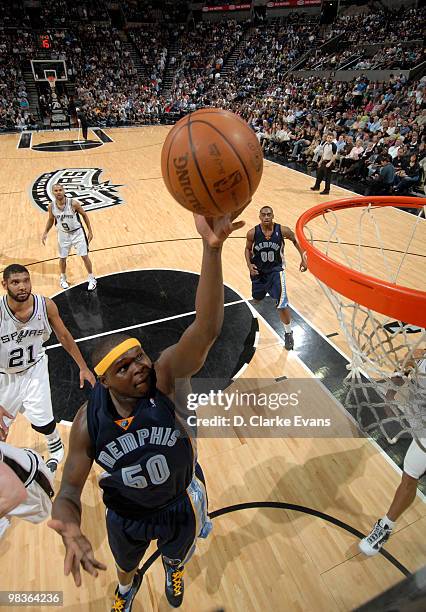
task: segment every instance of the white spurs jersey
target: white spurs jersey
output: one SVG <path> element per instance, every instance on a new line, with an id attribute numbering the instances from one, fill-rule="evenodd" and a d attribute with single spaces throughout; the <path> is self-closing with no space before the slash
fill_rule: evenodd
<path id="1" fill-rule="evenodd" d="M 69 233 L 76 231 L 82 227 L 78 213 L 73 209 L 72 202 L 72 198 L 65 198 L 65 204 L 63 209 L 60 209 L 57 205 L 55 199 L 52 203 L 51 209 L 57 225 L 58 229 L 64 232 Z"/>
<path id="2" fill-rule="evenodd" d="M 46 302 L 43 296 L 33 294 L 34 303 L 32 314 L 27 322 L 23 323 L 16 318 L 11 311 L 5 294 L 0 300 L 0 372 L 7 373 L 15 373 L 25 371 L 40 360 L 45 352 L 43 345 L 49 338 L 52 332 L 48 319 Z"/>

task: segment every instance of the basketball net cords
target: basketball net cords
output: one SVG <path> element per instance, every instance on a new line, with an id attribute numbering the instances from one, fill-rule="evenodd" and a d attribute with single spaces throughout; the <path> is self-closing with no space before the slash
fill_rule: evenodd
<path id="1" fill-rule="evenodd" d="M 333 307 L 352 354 L 351 362 L 347 366 L 349 372 L 345 379 L 350 386 L 347 399 L 353 394 L 357 412 L 357 420 L 366 432 L 378 428 L 388 440 L 393 443 L 404 433 L 414 433 L 415 429 L 426 425 L 422 420 L 423 407 L 421 385 L 418 381 L 425 376 L 418 372 L 416 361 L 409 377 L 402 378 L 407 370 L 416 350 L 420 348 L 426 338 L 425 329 L 418 339 L 414 341 L 407 337 L 410 326 L 402 322 L 397 322 L 395 331 L 389 331 L 370 309 L 354 302 L 344 304 L 343 297 L 323 283 L 318 281 Z M 419 225 L 426 216 L 426 205 L 420 210 L 410 232 L 409 237 L 395 272 L 393 272 L 384 248 L 380 230 L 373 212 L 377 208 L 370 203 L 361 213 L 358 222 L 357 260 L 355 266 L 362 273 L 364 266 L 362 241 L 364 224 L 367 220 L 373 223 L 375 235 L 386 275 L 391 283 L 396 284 Z M 353 269 L 355 263 L 349 259 L 338 233 L 339 221 L 334 210 L 325 210 L 322 217 L 329 229 L 329 234 L 325 247 L 325 254 L 330 257 L 331 245 L 337 244 L 347 266 Z M 397 420 L 401 429 L 396 436 L 390 437 L 384 426 L 393 424 Z M 373 422 L 365 426 L 362 425 L 363 410 L 368 410 L 373 417 Z M 399 394 L 398 402 L 388 399 L 389 390 Z M 309 227 L 305 225 L 310 243 L 314 244 L 313 234 Z M 394 381 L 393 376 L 405 381 L 405 389 Z M 408 415 L 411 424 L 405 420 Z M 380 416 L 378 409 L 385 413 Z"/>

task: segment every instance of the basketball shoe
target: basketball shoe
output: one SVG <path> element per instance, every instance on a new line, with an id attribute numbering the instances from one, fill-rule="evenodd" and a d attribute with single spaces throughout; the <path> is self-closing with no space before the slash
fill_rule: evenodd
<path id="1" fill-rule="evenodd" d="M 62 289 L 66 289 L 70 287 L 69 283 L 68 283 L 66 278 L 65 276 L 61 276 L 60 279 L 60 285 Z"/>
<path id="2" fill-rule="evenodd" d="M 93 277 L 89 277 L 88 282 L 88 291 L 92 291 L 96 288 L 97 284 L 97 280 Z"/>
<path id="3" fill-rule="evenodd" d="M 136 595 L 142 584 L 143 574 L 137 571 L 133 579 L 132 586 L 126 594 L 122 595 L 119 590 L 119 586 L 116 587 L 114 601 L 110 612 L 130 612 L 132 608 L 133 601 Z"/>
<path id="4" fill-rule="evenodd" d="M 47 445 L 50 457 L 50 459 L 54 459 L 58 464 L 62 461 L 64 457 L 64 446 L 62 440 L 56 432 L 54 434 L 50 434 L 47 438 Z"/>
<path id="5" fill-rule="evenodd" d="M 383 524 L 382 519 L 379 519 L 374 526 L 374 527 L 368 536 L 362 539 L 359 543 L 359 548 L 361 552 L 368 556 L 372 556 L 376 555 L 387 541 L 392 533 L 392 529 L 387 525 Z"/>
<path id="6" fill-rule="evenodd" d="M 294 342 L 293 333 L 291 330 L 289 333 L 285 333 L 284 342 L 285 349 L 288 350 L 288 351 L 293 349 L 294 347 Z"/>
<path id="7" fill-rule="evenodd" d="M 183 581 L 184 566 L 176 563 L 170 563 L 165 561 L 164 556 L 162 559 L 165 572 L 165 594 L 170 605 L 175 608 L 180 607 L 183 601 L 184 593 L 184 579 Z"/>

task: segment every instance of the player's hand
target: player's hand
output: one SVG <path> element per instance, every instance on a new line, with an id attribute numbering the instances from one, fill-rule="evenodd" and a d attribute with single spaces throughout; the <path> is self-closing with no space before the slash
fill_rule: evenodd
<path id="1" fill-rule="evenodd" d="M 84 387 L 84 381 L 88 381 L 92 388 L 93 387 L 94 387 L 96 383 L 96 379 L 95 377 L 89 368 L 85 367 L 80 369 L 80 389 Z"/>
<path id="2" fill-rule="evenodd" d="M 242 228 L 246 223 L 243 221 L 233 222 L 236 217 L 244 210 L 245 206 L 244 207 L 232 213 L 227 214 L 221 217 L 212 217 L 208 218 L 194 213 L 195 224 L 198 232 L 212 248 L 219 248 L 232 232 Z"/>
<path id="3" fill-rule="evenodd" d="M 250 276 L 254 276 L 259 275 L 259 272 L 255 264 L 249 264 L 248 269 L 249 267 Z"/>
<path id="4" fill-rule="evenodd" d="M 47 238 L 47 233 L 44 233 L 42 236 L 42 240 L 41 240 L 43 245 L 45 245 Z"/>
<path id="5" fill-rule="evenodd" d="M 88 243 L 90 243 L 91 242 L 93 238 L 93 234 L 92 232 L 88 232 Z"/>
<path id="6" fill-rule="evenodd" d="M 4 417 L 13 420 L 13 416 L 6 411 L 4 407 L 0 405 L 0 441 L 6 441 L 9 432 L 9 428 L 8 426 L 4 421 Z"/>
<path id="7" fill-rule="evenodd" d="M 96 577 L 98 576 L 98 570 L 106 571 L 106 566 L 95 559 L 90 541 L 82 534 L 79 525 L 70 522 L 66 523 L 59 520 L 54 519 L 47 522 L 49 527 L 57 532 L 62 537 L 66 551 L 64 565 L 64 573 L 67 577 L 71 572 L 77 587 L 81 586 L 81 581 L 80 564 L 85 571 Z"/>
<path id="8" fill-rule="evenodd" d="M 305 252 L 302 256 L 302 259 L 299 266 L 299 270 L 302 272 L 308 271 L 307 270 L 307 261 L 306 254 Z"/>

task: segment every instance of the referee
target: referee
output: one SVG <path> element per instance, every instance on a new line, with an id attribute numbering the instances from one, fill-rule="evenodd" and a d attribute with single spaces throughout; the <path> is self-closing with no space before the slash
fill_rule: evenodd
<path id="1" fill-rule="evenodd" d="M 77 119 L 80 126 L 81 126 L 84 141 L 88 139 L 88 125 L 86 116 L 83 109 L 79 108 L 76 108 Z"/>
<path id="2" fill-rule="evenodd" d="M 313 191 L 317 191 L 320 189 L 320 185 L 323 179 L 325 182 L 325 189 L 319 193 L 325 195 L 329 194 L 330 190 L 331 175 L 337 151 L 337 147 L 333 140 L 333 135 L 329 133 L 326 137 L 326 140 L 323 146 L 321 157 L 318 163 L 318 167 L 315 185 L 309 189 Z"/>

